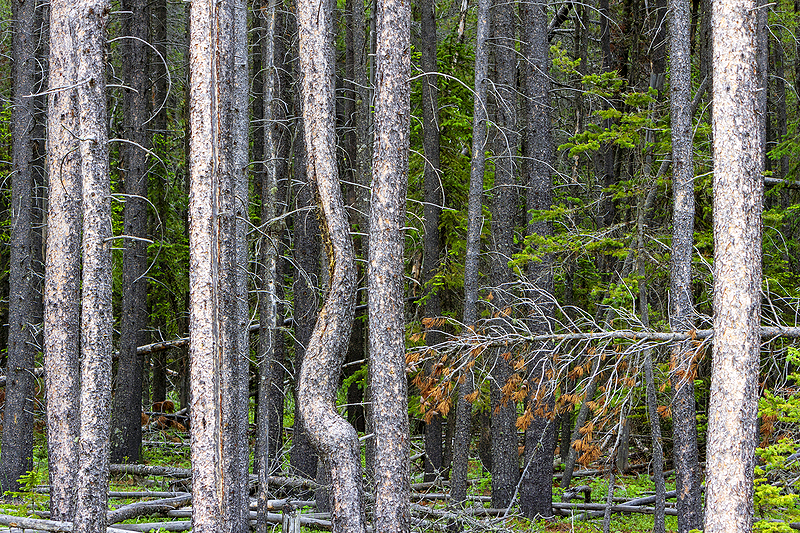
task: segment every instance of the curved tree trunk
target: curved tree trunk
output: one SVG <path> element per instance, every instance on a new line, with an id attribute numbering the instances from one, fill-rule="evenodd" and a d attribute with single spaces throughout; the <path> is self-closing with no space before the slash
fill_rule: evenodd
<path id="1" fill-rule="evenodd" d="M 705 531 L 711 533 L 726 531 L 748 531 L 752 528 L 754 451 L 756 442 L 756 426 L 760 346 L 761 260 L 761 215 L 763 203 L 763 84 L 758 69 L 758 50 L 760 9 L 758 0 L 726 0 L 712 3 L 713 62 L 714 212 L 714 336 L 709 427 L 707 439 L 707 481 Z"/>
<path id="2" fill-rule="evenodd" d="M 341 367 L 352 327 L 356 281 L 353 247 L 337 174 L 335 151 L 335 132 L 332 21 L 333 4 L 328 0 L 301 0 L 298 4 L 300 63 L 302 71 L 304 133 L 307 149 L 306 158 L 308 179 L 315 187 L 322 216 L 323 237 L 328 257 L 329 285 L 327 297 L 319 316 L 304 357 L 298 387 L 298 399 L 301 415 L 310 439 L 323 461 L 323 467 L 330 472 L 332 486 L 330 495 L 333 527 L 334 532 L 363 532 L 366 528 L 363 500 L 362 477 L 358 437 L 353 427 L 336 411 L 335 404 Z"/>
<path id="3" fill-rule="evenodd" d="M 369 260 L 368 264 L 369 306 L 370 383 L 375 440 L 375 530 L 387 533 L 409 532 L 410 524 L 409 494 L 410 488 L 408 398 L 405 367 L 404 278 L 404 233 L 410 133 L 410 4 L 403 0 L 378 0 L 377 29 L 378 35 L 376 88 L 374 165 L 370 217 Z"/>
<path id="4" fill-rule="evenodd" d="M 74 86 L 78 78 L 75 37 L 73 28 L 74 3 L 62 0 L 56 0 L 50 3 L 50 59 L 48 121 L 48 180 L 50 184 L 48 206 L 48 227 L 45 265 L 44 338 L 49 470 L 51 487 L 50 506 L 53 519 L 71 521 L 74 517 L 76 501 L 75 491 L 78 454 L 79 419 L 74 414 L 80 411 L 80 336 L 80 265 L 81 201 L 80 156 L 77 145 L 78 129 L 77 91 Z"/>

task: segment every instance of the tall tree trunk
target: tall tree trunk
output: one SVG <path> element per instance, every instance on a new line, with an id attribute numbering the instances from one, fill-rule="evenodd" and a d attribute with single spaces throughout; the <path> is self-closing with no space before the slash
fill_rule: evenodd
<path id="1" fill-rule="evenodd" d="M 689 41 L 690 6 L 688 0 L 670 0 L 671 21 L 670 26 L 671 113 L 672 135 L 673 201 L 673 226 L 670 300 L 670 325 L 673 331 L 687 331 L 693 328 L 692 320 L 693 308 L 691 267 L 693 251 L 693 236 L 695 209 L 693 155 L 693 137 L 691 107 L 691 87 Z M 671 383 L 674 394 L 672 406 L 674 450 L 673 455 L 675 461 L 679 531 L 685 533 L 702 526 L 702 513 L 694 388 L 694 352 L 691 341 L 686 341 L 673 347 L 671 356 L 673 371 Z"/>
<path id="2" fill-rule="evenodd" d="M 303 421 L 310 438 L 331 477 L 331 509 L 334 532 L 362 532 L 366 529 L 361 478 L 360 448 L 357 433 L 337 412 L 335 403 L 341 367 L 352 327 L 356 281 L 353 247 L 337 174 L 335 151 L 332 21 L 333 5 L 329 0 L 299 0 L 298 8 L 300 64 L 302 72 L 304 133 L 307 150 L 307 174 L 310 183 L 314 184 L 322 217 L 323 235 L 328 256 L 329 280 L 328 295 L 318 318 L 303 360 L 298 387 L 298 400 Z"/>
<path id="3" fill-rule="evenodd" d="M 424 205 L 423 209 L 424 231 L 422 278 L 426 296 L 424 311 L 426 317 L 433 318 L 441 315 L 441 300 L 438 290 L 432 286 L 432 280 L 439 268 L 441 251 L 439 225 L 443 200 L 442 182 L 440 172 L 440 142 L 438 88 L 438 82 L 436 74 L 430 74 L 422 77 L 423 148 L 425 157 L 424 178 Z M 433 73 L 437 72 L 437 36 L 435 4 L 432 0 L 422 0 L 420 4 L 421 22 L 420 50 L 422 72 Z M 443 466 L 442 431 L 442 416 L 438 412 L 425 424 L 425 481 L 433 481 L 440 473 Z M 429 332 L 425 338 L 430 346 L 437 345 L 441 338 L 441 333 Z"/>
<path id="4" fill-rule="evenodd" d="M 137 354 L 137 346 L 147 343 L 144 332 L 147 318 L 147 281 L 144 275 L 147 268 L 147 245 L 145 241 L 148 216 L 147 204 L 148 156 L 145 150 L 148 145 L 147 124 L 147 46 L 149 9 L 146 0 L 126 0 L 123 4 L 122 28 L 123 38 L 123 69 L 125 89 L 123 104 L 123 126 L 125 138 L 130 142 L 122 145 L 125 190 L 124 231 L 122 315 L 121 320 L 120 349 L 116 379 L 117 384 L 112 411 L 111 461 L 115 463 L 140 461 L 141 429 L 143 356 Z"/>
<path id="5" fill-rule="evenodd" d="M 410 3 L 403 0 L 379 0 L 377 14 L 378 37 L 376 90 L 374 167 L 370 213 L 369 261 L 368 266 L 369 306 L 370 380 L 376 454 L 374 469 L 375 491 L 375 530 L 390 533 L 408 532 L 410 528 L 409 487 L 409 434 L 407 382 L 405 368 L 404 285 L 404 234 L 410 127 Z"/>
<path id="6" fill-rule="evenodd" d="M 476 327 L 478 317 L 477 304 L 479 277 L 480 234 L 483 225 L 482 208 L 483 186 L 485 167 L 485 151 L 487 135 L 487 110 L 488 56 L 487 41 L 490 30 L 489 10 L 490 0 L 478 0 L 477 31 L 475 49 L 475 89 L 473 119 L 472 158 L 468 204 L 467 211 L 468 222 L 464 280 L 465 298 L 463 320 L 465 327 L 472 328 Z M 451 478 L 451 499 L 456 502 L 463 502 L 466 498 L 468 462 L 469 456 L 471 406 L 464 397 L 472 392 L 470 379 L 465 379 L 458 387 L 456 413 L 456 432 L 454 440 L 453 463 Z"/>
<path id="7" fill-rule="evenodd" d="M 527 179 L 527 212 L 552 209 L 552 184 L 551 171 L 553 158 L 549 68 L 549 47 L 547 36 L 546 6 L 539 4 L 526 4 L 523 42 L 527 49 L 526 75 L 527 117 L 526 139 Z M 526 517 L 552 517 L 552 492 L 553 458 L 555 446 L 554 398 L 546 376 L 551 346 L 543 342 L 533 357 L 529 377 L 531 390 L 527 407 L 533 417 L 525 437 L 525 470 L 520 485 L 520 506 Z M 539 261 L 529 262 L 528 270 L 531 286 L 530 294 L 535 306 L 531 329 L 539 333 L 546 333 L 551 329 L 548 319 L 553 316 L 553 260 L 551 254 L 544 254 Z M 528 234 L 546 237 L 553 235 L 552 223 L 547 221 L 533 221 L 528 224 Z"/>
<path id="8" fill-rule="evenodd" d="M 107 416 L 111 406 L 112 338 L 112 323 L 111 216 L 105 72 L 106 62 L 106 24 L 110 6 L 107 0 L 81 0 L 77 6 L 76 27 L 78 58 L 78 80 L 83 81 L 78 88 L 80 134 L 79 147 L 81 159 L 83 224 L 82 229 L 82 247 L 83 253 L 81 307 L 81 375 L 79 465 L 77 476 L 77 500 L 74 526 L 76 530 L 89 533 L 104 533 L 106 528 L 107 494 L 110 442 L 110 421 Z"/>
<path id="9" fill-rule="evenodd" d="M 34 361 L 37 350 L 36 325 L 41 316 L 41 301 L 36 254 L 35 221 L 35 184 L 41 182 L 41 166 L 37 164 L 35 129 L 40 116 L 36 109 L 36 97 L 29 96 L 37 91 L 37 44 L 40 33 L 42 5 L 36 0 L 25 0 L 12 3 L 13 35 L 13 94 L 12 121 L 13 145 L 12 151 L 13 166 L 11 190 L 11 229 L 8 308 L 9 318 L 5 397 L 2 437 L 2 461 L 0 465 L 0 491 L 19 491 L 19 477 L 33 469 L 33 433 Z"/>
<path id="10" fill-rule="evenodd" d="M 508 264 L 514 254 L 514 213 L 517 202 L 517 189 L 515 181 L 515 171 L 518 146 L 516 93 L 517 77 L 515 2 L 496 2 L 493 8 L 492 26 L 494 37 L 494 53 L 497 77 L 496 82 L 496 101 L 493 106 L 497 131 L 493 132 L 493 140 L 495 159 L 495 178 L 492 205 L 492 218 L 491 229 L 493 244 L 491 263 L 492 294 L 499 328 L 503 328 L 507 320 L 504 309 L 512 303 L 507 285 L 513 278 L 513 273 Z M 494 349 L 491 377 L 491 387 L 492 507 L 502 508 L 509 507 L 519 479 L 519 458 L 516 422 L 517 418 L 517 403 L 501 391 L 513 374 L 510 358 L 506 356 L 506 348 L 498 347 Z"/>
<path id="11" fill-rule="evenodd" d="M 74 3 L 56 0 L 50 3 L 50 58 L 48 120 L 48 173 L 49 189 L 45 275 L 44 337 L 49 469 L 51 490 L 50 497 L 51 517 L 57 520 L 73 520 L 77 498 L 75 491 L 79 451 L 78 445 L 80 401 L 80 268 L 81 200 L 80 157 L 77 140 L 79 132 L 77 91 L 74 87 L 78 79 L 76 50 L 77 46 L 74 33 Z"/>
<path id="12" fill-rule="evenodd" d="M 243 184 L 247 146 L 246 60 L 245 13 L 242 3 L 229 1 L 221 3 L 197 2 L 191 5 L 190 90 L 190 181 L 190 326 L 192 458 L 193 528 L 200 532 L 222 531 L 241 532 L 249 527 L 246 511 L 247 483 L 246 399 L 248 367 L 246 357 L 247 343 L 242 332 L 246 296 L 243 292 L 243 225 L 247 211 Z"/>
<path id="13" fill-rule="evenodd" d="M 713 62 L 714 210 L 714 336 L 709 427 L 707 438 L 707 475 L 705 531 L 711 533 L 726 531 L 748 531 L 752 528 L 754 451 L 756 442 L 756 426 L 760 346 L 761 258 L 761 217 L 763 197 L 763 126 L 764 108 L 761 94 L 764 89 L 758 66 L 761 11 L 758 0 L 730 0 L 713 3 L 712 22 L 714 58 Z"/>

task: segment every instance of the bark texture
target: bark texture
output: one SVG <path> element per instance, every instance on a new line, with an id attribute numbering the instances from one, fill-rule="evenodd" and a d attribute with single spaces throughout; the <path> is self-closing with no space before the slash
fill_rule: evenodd
<path id="1" fill-rule="evenodd" d="M 518 147 L 516 91 L 517 84 L 516 31 L 516 15 L 513 2 L 498 2 L 493 6 L 492 21 L 495 66 L 496 74 L 496 95 L 492 107 L 495 117 L 493 121 L 497 128 L 493 133 L 492 141 L 495 157 L 495 180 L 491 203 L 492 215 L 491 231 L 493 244 L 491 259 L 491 284 L 497 327 L 504 328 L 507 319 L 503 310 L 512 302 L 507 286 L 513 279 L 513 273 L 508 264 L 514 254 L 514 215 L 517 204 L 515 174 Z M 505 347 L 495 348 L 491 374 L 491 387 L 492 507 L 499 508 L 509 507 L 519 479 L 519 458 L 516 422 L 517 416 L 517 403 L 501 391 L 513 374 L 513 369 Z"/>
<path id="2" fill-rule="evenodd" d="M 713 61 L 714 213 L 714 337 L 709 427 L 707 441 L 707 475 L 705 531 L 709 533 L 724 531 L 750 531 L 753 519 L 753 475 L 756 426 L 760 345 L 761 257 L 761 216 L 763 201 L 763 110 L 760 93 L 764 89 L 758 70 L 758 22 L 760 10 L 757 0 L 726 0 L 712 3 Z"/>
<path id="3" fill-rule="evenodd" d="M 124 235 L 132 237 L 124 239 L 122 313 L 120 339 L 120 351 L 112 413 L 111 458 L 112 463 L 140 462 L 143 365 L 143 356 L 138 354 L 136 348 L 146 343 L 144 331 L 147 320 L 147 281 L 144 276 L 147 266 L 147 243 L 142 239 L 146 237 L 148 216 L 147 204 L 148 156 L 145 150 L 149 144 L 146 128 L 147 114 L 148 64 L 147 47 L 149 12 L 146 0 L 127 0 L 123 2 L 122 33 L 125 38 L 122 43 L 124 84 L 131 89 L 125 90 L 123 104 L 123 121 L 124 137 L 131 142 L 122 144 L 125 192 Z"/>
<path id="4" fill-rule="evenodd" d="M 2 436 L 2 461 L 0 465 L 0 491 L 18 491 L 20 486 L 18 479 L 33 468 L 33 431 L 34 361 L 37 350 L 36 333 L 41 315 L 40 259 L 36 261 L 35 214 L 35 184 L 41 181 L 42 168 L 34 137 L 38 119 L 34 97 L 28 96 L 38 91 L 37 47 L 42 7 L 37 0 L 24 0 L 12 3 L 13 27 L 13 105 L 12 109 L 13 167 L 11 190 L 11 228 L 8 308 L 9 318 L 5 397 Z"/>
<path id="5" fill-rule="evenodd" d="M 79 412 L 80 390 L 80 294 L 81 172 L 78 148 L 79 124 L 76 82 L 78 77 L 74 14 L 74 2 L 58 0 L 50 3 L 50 59 L 48 117 L 48 169 L 49 179 L 48 224 L 45 272 L 44 336 L 49 468 L 51 490 L 50 499 L 52 519 L 71 521 L 74 517 L 76 501 L 76 475 L 78 467 L 78 447 L 79 421 L 75 414 Z"/>
<path id="6" fill-rule="evenodd" d="M 688 331 L 693 328 L 692 264 L 695 206 L 693 156 L 693 137 L 691 107 L 691 64 L 689 34 L 690 8 L 688 0 L 670 0 L 670 67 L 673 187 L 673 230 L 670 281 L 670 325 L 672 330 L 678 332 Z M 672 406 L 673 418 L 674 459 L 675 460 L 679 532 L 686 533 L 702 526 L 702 513 L 694 388 L 695 360 L 691 340 L 674 345 L 670 361 L 673 369 L 671 384 L 674 394 Z"/>
<path id="7" fill-rule="evenodd" d="M 422 80 L 423 145 L 425 158 L 424 177 L 424 245 L 422 271 L 422 280 L 426 293 L 424 312 L 427 318 L 438 317 L 441 313 L 441 300 L 437 288 L 432 285 L 432 280 L 439 268 L 441 251 L 439 223 L 443 201 L 443 193 L 440 172 L 440 138 L 438 92 L 438 81 L 436 75 L 426 75 Z M 420 40 L 421 68 L 424 73 L 435 73 L 437 69 L 437 36 L 435 4 L 432 0 L 422 0 L 420 4 L 421 32 Z M 425 426 L 425 481 L 433 481 L 443 468 L 442 429 L 442 415 L 434 414 Z M 434 332 L 428 332 L 426 339 L 429 345 L 435 345 L 441 340 L 441 334 Z"/>
<path id="8" fill-rule="evenodd" d="M 309 436 L 331 478 L 330 498 L 333 528 L 335 532 L 362 532 L 366 530 L 361 475 L 360 449 L 355 429 L 336 411 L 335 402 L 341 368 L 352 326 L 356 283 L 354 253 L 337 173 L 335 147 L 334 71 L 332 17 L 334 4 L 328 0 L 303 0 L 298 3 L 299 51 L 302 74 L 304 135 L 307 149 L 306 164 L 308 180 L 314 185 L 322 218 L 324 242 L 328 258 L 328 293 L 305 353 L 298 386 L 298 399 L 301 415 Z"/>
<path id="9" fill-rule="evenodd" d="M 485 152 L 487 137 L 487 126 L 488 40 L 490 28 L 489 10 L 490 0 L 478 0 L 477 29 L 475 49 L 475 86 L 471 170 L 467 212 L 468 222 L 464 277 L 465 297 L 463 319 L 464 327 L 475 328 L 478 316 L 477 305 L 479 278 L 480 233 L 483 225 L 482 209 L 483 187 L 485 167 Z M 471 393 L 470 379 L 466 379 L 458 386 L 456 413 L 456 427 L 453 448 L 453 465 L 451 477 L 451 498 L 456 502 L 462 502 L 466 499 L 467 475 L 469 453 L 471 405 L 465 400 L 465 396 Z"/>
<path id="10" fill-rule="evenodd" d="M 379 0 L 377 15 L 377 60 L 374 163 L 370 215 L 369 261 L 368 265 L 370 382 L 375 441 L 375 530 L 390 533 L 408 532 L 410 527 L 410 492 L 408 397 L 405 367 L 404 278 L 404 232 L 410 134 L 410 2 L 406 0 Z"/>
<path id="11" fill-rule="evenodd" d="M 190 351 L 191 395 L 190 413 L 192 458 L 193 529 L 201 532 L 244 531 L 249 527 L 244 505 L 247 500 L 247 464 L 242 448 L 246 449 L 246 416 L 247 364 L 243 354 L 247 344 L 242 333 L 243 307 L 247 303 L 243 295 L 241 253 L 242 229 L 240 225 L 246 211 L 246 199 L 241 184 L 248 136 L 241 126 L 249 106 L 242 101 L 242 73 L 246 71 L 246 57 L 242 50 L 243 14 L 239 2 L 220 2 L 196 2 L 191 5 L 190 36 L 190 229 Z"/>
<path id="12" fill-rule="evenodd" d="M 106 61 L 106 24 L 111 5 L 104 0 L 82 0 L 77 3 L 76 40 L 78 51 L 78 93 L 80 136 L 79 145 L 82 179 L 82 249 L 83 253 L 81 307 L 81 372 L 79 466 L 77 476 L 77 500 L 74 524 L 76 530 L 88 533 L 104 533 L 106 528 L 107 489 L 109 470 L 111 386 L 112 358 L 112 323 L 111 216 L 105 73 Z"/>
<path id="13" fill-rule="evenodd" d="M 552 208 L 552 176 L 553 148 L 550 98 L 549 50 L 545 4 L 531 3 L 524 6 L 523 40 L 528 49 L 525 73 L 527 126 L 526 130 L 527 188 L 526 204 L 529 215 L 538 210 L 547 210 Z M 527 409 L 534 415 L 525 437 L 525 470 L 520 483 L 520 508 L 527 517 L 552 517 L 552 496 L 553 456 L 555 444 L 554 398 L 546 378 L 551 347 L 546 342 L 534 347 L 529 378 L 530 390 Z M 532 300 L 535 304 L 531 327 L 532 331 L 543 333 L 550 332 L 549 317 L 553 317 L 553 260 L 551 254 L 539 254 L 539 261 L 532 261 L 527 265 Z M 552 223 L 547 221 L 531 221 L 527 233 L 544 237 L 553 235 Z"/>

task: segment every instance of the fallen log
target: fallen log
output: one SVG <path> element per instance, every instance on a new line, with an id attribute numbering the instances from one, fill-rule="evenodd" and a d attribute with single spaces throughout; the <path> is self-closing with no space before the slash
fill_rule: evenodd
<path id="1" fill-rule="evenodd" d="M 107 516 L 107 524 L 113 524 L 140 516 L 166 512 L 171 511 L 190 502 L 192 498 L 191 494 L 185 494 L 180 496 L 171 498 L 138 502 L 126 505 L 114 510 L 108 511 Z"/>
<path id="2" fill-rule="evenodd" d="M 607 507 L 606 504 L 598 503 L 572 503 L 552 502 L 553 509 L 587 511 L 605 511 Z M 612 513 L 618 513 L 623 512 L 647 514 L 654 514 L 655 508 L 649 507 L 630 505 L 612 505 L 610 509 Z M 677 516 L 677 510 L 673 509 L 665 509 L 665 514 L 675 516 Z"/>
<path id="3" fill-rule="evenodd" d="M 12 528 L 33 529 L 44 531 L 60 533 L 71 533 L 73 530 L 73 522 L 47 520 L 27 517 L 21 517 L 3 514 L 0 514 L 0 524 L 12 527 Z M 107 527 L 107 533 L 126 533 L 125 530 L 119 529 L 112 527 Z"/>

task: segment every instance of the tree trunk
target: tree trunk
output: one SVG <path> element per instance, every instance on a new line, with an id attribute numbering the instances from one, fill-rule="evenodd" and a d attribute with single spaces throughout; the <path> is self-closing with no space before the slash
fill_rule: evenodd
<path id="1" fill-rule="evenodd" d="M 79 147 L 81 159 L 83 216 L 82 239 L 83 257 L 81 307 L 81 376 L 79 465 L 77 475 L 77 500 L 74 524 L 76 530 L 89 533 L 106 532 L 107 488 L 109 471 L 111 386 L 112 358 L 112 312 L 111 215 L 105 72 L 106 62 L 106 25 L 110 4 L 105 0 L 81 0 L 78 4 L 76 18 L 78 60 L 78 80 L 84 81 L 78 88 L 80 134 Z"/>
<path id="2" fill-rule="evenodd" d="M 37 350 L 36 325 L 41 317 L 41 297 L 35 246 L 34 225 L 37 218 L 34 214 L 36 183 L 41 181 L 41 166 L 37 164 L 35 131 L 40 115 L 36 110 L 36 99 L 30 95 L 37 92 L 37 46 L 43 6 L 36 0 L 25 0 L 12 3 L 13 35 L 13 105 L 12 109 L 13 165 L 11 192 L 11 228 L 8 307 L 9 319 L 5 397 L 2 436 L 2 461 L 0 465 L 0 491 L 19 491 L 19 477 L 33 469 L 33 457 L 34 361 Z"/>
<path id="3" fill-rule="evenodd" d="M 375 530 L 388 533 L 408 532 L 410 528 L 409 492 L 410 488 L 408 398 L 405 361 L 404 282 L 404 232 L 410 134 L 410 4 L 402 0 L 379 0 L 377 14 L 377 30 L 378 34 L 374 165 L 369 226 L 370 230 L 368 271 L 369 305 L 370 382 L 375 441 Z"/>
<path id="4" fill-rule="evenodd" d="M 692 117 L 690 108 L 691 88 L 689 41 L 690 6 L 688 0 L 670 0 L 671 21 L 670 26 L 670 49 L 673 194 L 673 226 L 670 301 L 670 324 L 673 331 L 679 332 L 692 330 L 693 303 L 691 266 L 693 253 L 693 237 L 695 212 Z M 671 358 L 673 370 L 671 384 L 674 394 L 672 406 L 674 450 L 673 455 L 675 461 L 679 531 L 685 533 L 702 526 L 702 507 L 694 393 L 695 356 L 691 341 L 686 341 L 673 347 Z"/>
<path id="5" fill-rule="evenodd" d="M 74 87 L 78 79 L 73 3 L 57 0 L 50 3 L 50 53 L 48 119 L 48 172 L 49 190 L 45 276 L 44 336 L 49 468 L 51 489 L 50 508 L 53 519 L 71 521 L 74 517 L 76 501 L 76 475 L 78 467 L 78 448 L 80 400 L 80 270 L 81 198 L 80 159 L 77 140 L 79 128 L 77 91 Z"/>
<path id="6" fill-rule="evenodd" d="M 764 89 L 758 70 L 758 48 L 760 12 L 758 0 L 728 0 L 713 3 L 712 24 L 714 58 L 713 62 L 714 210 L 714 337 L 709 428 L 707 438 L 707 477 L 705 531 L 711 533 L 726 531 L 749 531 L 752 527 L 754 450 L 756 442 L 756 426 L 760 346 L 761 234 L 761 217 L 763 198 L 763 105 L 761 95 Z"/>
<path id="7" fill-rule="evenodd" d="M 549 68 L 546 9 L 542 4 L 526 4 L 523 42 L 527 48 L 526 76 L 527 138 L 525 155 L 527 160 L 527 212 L 552 209 L 552 184 L 551 171 L 553 158 Z M 555 446 L 554 397 L 547 376 L 551 346 L 544 343 L 534 347 L 539 353 L 534 353 L 529 376 L 530 392 L 527 408 L 534 417 L 526 432 L 525 453 L 526 468 L 520 484 L 520 505 L 524 515 L 531 518 L 537 516 L 552 517 L 552 492 L 553 458 Z M 534 304 L 531 330 L 546 334 L 551 328 L 548 319 L 554 315 L 553 303 L 553 260 L 551 254 L 543 254 L 538 261 L 531 261 L 528 266 L 531 299 Z M 528 234 L 547 237 L 553 234 L 552 223 L 547 221 L 533 221 L 528 224 Z"/>
<path id="8" fill-rule="evenodd" d="M 490 0 L 478 0 L 477 31 L 475 49 L 475 88 L 473 122 L 472 157 L 468 204 L 467 211 L 468 223 L 464 279 L 465 296 L 463 322 L 466 328 L 474 328 L 477 323 L 477 304 L 479 276 L 480 233 L 483 225 L 482 208 L 483 185 L 485 168 L 485 148 L 487 136 L 487 108 L 488 58 L 487 41 L 490 29 L 489 12 Z M 470 435 L 470 418 L 471 406 L 463 397 L 472 392 L 469 378 L 458 386 L 456 414 L 456 434 L 453 446 L 453 468 L 451 476 L 451 497 L 454 502 L 463 502 L 466 498 Z"/>
<path id="9" fill-rule="evenodd" d="M 303 360 L 298 387 L 298 399 L 301 415 L 309 436 L 331 477 L 331 511 L 334 532 L 363 532 L 366 528 L 361 480 L 360 448 L 357 433 L 337 412 L 335 405 L 341 367 L 352 327 L 356 281 L 353 247 L 337 174 L 335 151 L 334 112 L 334 69 L 332 20 L 333 4 L 327 0 L 314 1 L 303 0 L 298 3 L 299 46 L 302 75 L 304 135 L 307 149 L 306 165 L 309 182 L 314 184 L 322 217 L 323 234 L 328 257 L 329 277 L 328 295 L 318 318 Z"/>
<path id="10" fill-rule="evenodd" d="M 492 29 L 494 34 L 494 54 L 496 69 L 496 101 L 493 106 L 497 131 L 492 133 L 495 158 L 495 178 L 492 205 L 492 218 L 491 229 L 493 244 L 493 252 L 491 258 L 491 278 L 494 312 L 499 328 L 503 328 L 508 320 L 504 309 L 511 304 L 513 296 L 509 294 L 507 285 L 513 280 L 513 273 L 508 264 L 514 253 L 514 211 L 517 204 L 517 190 L 515 182 L 515 172 L 518 147 L 516 94 L 517 74 L 515 7 L 514 2 L 497 2 L 493 7 Z M 510 506 L 519 478 L 519 458 L 516 422 L 517 418 L 517 403 L 501 391 L 514 372 L 505 347 L 494 348 L 491 376 L 491 389 L 492 507 L 503 508 Z"/>
<path id="11" fill-rule="evenodd" d="M 427 318 L 435 318 L 441 315 L 441 300 L 438 290 L 431 283 L 439 268 L 441 251 L 439 224 L 443 201 L 443 195 L 440 171 L 440 138 L 438 92 L 438 82 L 436 74 L 422 77 L 423 146 L 425 158 L 424 177 L 424 203 L 423 211 L 424 235 L 422 273 L 422 281 L 426 297 L 424 308 L 424 313 Z M 421 31 L 420 42 L 421 66 L 423 73 L 437 73 L 437 35 L 435 5 L 432 0 L 422 0 L 420 4 Z M 425 481 L 433 481 L 441 472 L 443 465 L 443 451 L 442 447 L 443 427 L 441 414 L 437 413 L 425 425 Z M 427 345 L 434 346 L 441 340 L 441 334 L 431 331 L 426 336 Z M 425 371 L 431 372 L 432 364 Z"/>
<path id="12" fill-rule="evenodd" d="M 193 529 L 202 533 L 222 531 L 241 532 L 250 527 L 246 513 L 247 491 L 247 406 L 248 368 L 246 354 L 248 344 L 242 332 L 246 306 L 243 281 L 242 249 L 247 200 L 243 185 L 247 148 L 246 120 L 249 107 L 247 103 L 245 13 L 241 3 L 230 1 L 221 3 L 196 2 L 191 5 L 190 162 L 190 326 L 191 394 Z"/>
<path id="13" fill-rule="evenodd" d="M 111 462 L 140 462 L 141 431 L 143 356 L 137 354 L 137 347 L 147 342 L 144 332 L 147 319 L 147 280 L 144 275 L 148 265 L 146 236 L 148 215 L 147 203 L 148 157 L 145 149 L 149 146 L 146 128 L 147 114 L 147 46 L 149 9 L 146 0 L 127 0 L 123 3 L 122 32 L 126 39 L 122 41 L 124 85 L 130 88 L 125 90 L 123 104 L 123 126 L 125 138 L 130 142 L 122 145 L 125 192 L 124 235 L 131 237 L 124 240 L 120 348 L 112 413 Z"/>

